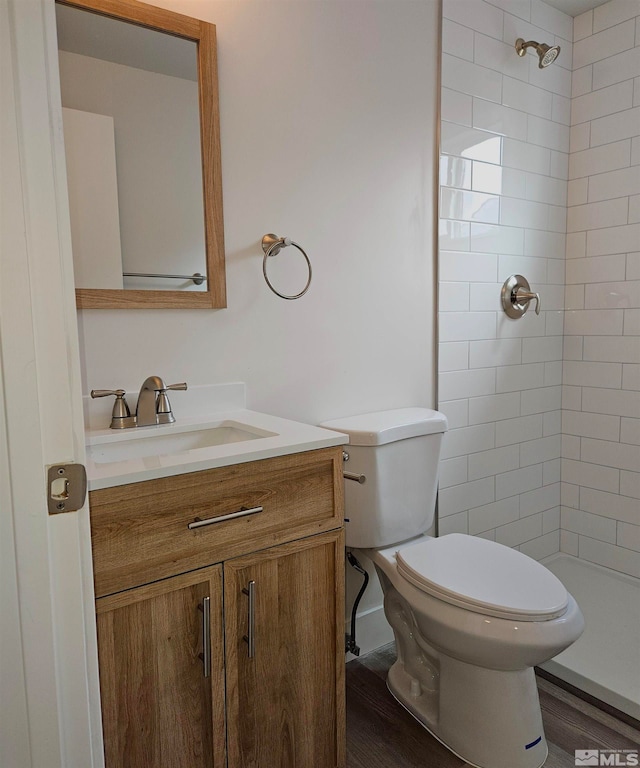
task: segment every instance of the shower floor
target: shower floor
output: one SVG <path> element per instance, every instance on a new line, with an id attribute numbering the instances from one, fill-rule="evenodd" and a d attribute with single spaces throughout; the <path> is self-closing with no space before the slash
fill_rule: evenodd
<path id="1" fill-rule="evenodd" d="M 582 638 L 541 668 L 635 718 L 640 720 L 640 580 L 624 575 L 565 554 L 560 553 L 542 561 L 562 582 L 578 603 L 585 618 L 586 627 Z"/>

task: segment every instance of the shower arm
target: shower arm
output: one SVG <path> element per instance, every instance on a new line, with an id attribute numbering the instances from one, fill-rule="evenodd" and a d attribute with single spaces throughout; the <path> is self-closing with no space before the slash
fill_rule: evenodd
<path id="1" fill-rule="evenodd" d="M 518 38 L 515 45 L 516 51 L 518 56 L 523 57 L 526 55 L 526 50 L 531 47 L 537 48 L 539 44 L 535 41 L 526 41 L 522 38 Z"/>

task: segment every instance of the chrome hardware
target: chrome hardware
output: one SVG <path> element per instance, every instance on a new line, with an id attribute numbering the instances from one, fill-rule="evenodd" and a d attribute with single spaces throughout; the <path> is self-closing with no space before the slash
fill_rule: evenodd
<path id="1" fill-rule="evenodd" d="M 144 382 L 139 393 L 135 415 L 131 415 L 130 410 L 125 398 L 125 390 L 92 390 L 90 394 L 93 399 L 113 395 L 117 398 L 114 403 L 110 428 L 119 429 L 171 423 L 176 422 L 167 395 L 167 390 L 187 390 L 187 383 L 183 382 L 166 386 L 160 377 L 150 376 Z"/>
<path id="2" fill-rule="evenodd" d="M 309 288 L 312 277 L 312 268 L 309 258 L 306 253 L 299 244 L 293 241 L 288 237 L 278 237 L 273 234 L 265 234 L 262 239 L 262 248 L 264 252 L 263 265 L 263 274 L 268 287 L 278 296 L 284 299 L 291 300 L 297 299 L 303 296 Z M 268 258 L 279 254 L 282 248 L 287 247 L 291 245 L 298 249 L 302 254 L 307 263 L 308 271 L 308 279 L 302 291 L 294 295 L 288 295 L 281 293 L 275 289 L 269 279 L 267 272 L 267 264 Z"/>
<path id="3" fill-rule="evenodd" d="M 527 48 L 534 47 L 539 58 L 539 62 L 538 67 L 541 69 L 545 68 L 555 61 L 561 50 L 560 46 L 556 45 L 552 46 L 534 41 L 526 41 L 522 38 L 518 38 L 515 44 L 515 48 L 518 56 L 523 57 L 525 56 Z"/>
<path id="4" fill-rule="evenodd" d="M 366 481 L 366 475 L 350 472 L 343 472 L 343 476 L 345 479 L 355 481 L 363 485 Z M 350 457 L 349 453 L 343 449 L 342 456 L 344 462 L 349 461 Z"/>
<path id="5" fill-rule="evenodd" d="M 536 314 L 540 315 L 540 298 L 539 294 L 531 291 L 529 283 L 522 275 L 511 275 L 505 282 L 501 291 L 501 300 L 504 311 L 510 317 L 514 319 L 520 318 L 527 310 L 531 301 L 535 300 L 536 304 L 535 309 Z"/>
<path id="6" fill-rule="evenodd" d="M 230 520 L 255 514 L 263 511 L 263 506 L 258 506 L 253 508 L 242 508 L 238 511 L 233 513 L 203 520 L 199 518 L 188 524 L 188 528 L 191 530 L 210 525 Z"/>
<path id="7" fill-rule="evenodd" d="M 136 423 L 137 427 L 154 425 L 158 424 L 156 408 L 157 392 L 166 391 L 166 387 L 162 379 L 156 376 L 151 376 L 144 381 L 141 387 L 138 398 L 136 410 Z M 167 423 L 173 419 L 167 418 Z"/>
<path id="8" fill-rule="evenodd" d="M 128 272 L 130 273 L 123 272 L 123 277 L 136 277 L 153 278 L 174 279 L 191 280 L 196 285 L 200 285 L 207 280 L 207 277 L 198 272 L 191 275 L 160 274 L 156 273 L 142 273 Z"/>
<path id="9" fill-rule="evenodd" d="M 116 396 L 112 413 L 110 428 L 115 429 L 120 429 L 132 427 L 136 425 L 134 416 L 131 416 L 130 410 L 125 398 L 125 391 L 121 389 L 116 390 L 91 390 L 90 394 L 93 399 L 109 396 Z"/>
<path id="10" fill-rule="evenodd" d="M 87 479 L 85 466 L 81 464 L 68 463 L 64 464 L 52 465 L 47 468 L 48 508 L 49 514 L 77 511 L 84 505 L 87 489 Z"/>
<path id="11" fill-rule="evenodd" d="M 243 640 L 248 644 L 248 658 L 253 659 L 255 656 L 255 581 L 251 580 L 248 584 L 247 588 L 243 588 L 242 593 L 248 596 L 248 628 L 247 635 L 243 635 Z"/>
<path id="12" fill-rule="evenodd" d="M 137 427 L 171 423 L 175 422 L 175 418 L 172 412 L 168 398 L 166 394 L 167 390 L 186 390 L 188 385 L 184 382 L 167 386 L 159 376 L 150 376 L 143 383 L 138 398 L 135 418 Z"/>
<path id="13" fill-rule="evenodd" d="M 522 304 L 528 304 L 531 300 L 535 299 L 536 303 L 535 312 L 538 316 L 540 313 L 540 298 L 539 294 L 521 289 L 517 289 L 516 296 L 517 303 Z"/>
<path id="14" fill-rule="evenodd" d="M 279 254 L 283 246 L 290 244 L 285 242 L 283 238 L 279 238 L 273 234 L 265 234 L 262 239 L 261 243 L 262 243 L 263 252 L 271 256 L 275 256 Z"/>
<path id="15" fill-rule="evenodd" d="M 178 391 L 183 391 L 187 390 L 187 384 L 184 382 L 180 383 L 169 385 L 164 389 L 159 391 L 156 402 L 156 410 L 158 421 L 158 423 L 171 423 L 175 421 L 167 394 L 167 390 Z M 162 414 L 168 414 L 167 421 L 162 420 Z"/>
<path id="16" fill-rule="evenodd" d="M 210 624 L 210 596 L 205 596 L 197 608 L 203 613 L 202 628 L 202 644 L 203 650 L 199 657 L 203 662 L 203 674 L 205 678 L 209 678 L 211 673 L 211 647 Z"/>

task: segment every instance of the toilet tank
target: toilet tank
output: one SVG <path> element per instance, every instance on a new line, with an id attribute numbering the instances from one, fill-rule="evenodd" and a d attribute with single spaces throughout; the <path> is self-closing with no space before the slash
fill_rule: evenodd
<path id="1" fill-rule="evenodd" d="M 447 428 L 447 418 L 438 411 L 422 408 L 403 408 L 348 417 L 324 422 L 321 426 L 349 435 L 349 445 L 345 447 L 350 459 L 344 464 L 344 471 L 365 477 L 363 484 L 345 478 L 345 525 L 347 546 L 359 548 L 377 548 L 391 545 L 424 533 L 433 523 L 435 511 L 438 471 L 442 437 Z"/>

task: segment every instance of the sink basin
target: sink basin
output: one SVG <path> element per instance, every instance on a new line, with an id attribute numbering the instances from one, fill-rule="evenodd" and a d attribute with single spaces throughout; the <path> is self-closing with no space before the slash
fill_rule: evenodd
<path id="1" fill-rule="evenodd" d="M 345 444 L 348 440 L 344 434 L 236 406 L 225 390 L 236 385 L 215 385 L 215 400 L 223 401 L 228 407 L 209 410 L 212 396 L 212 387 L 204 387 L 202 392 L 193 391 L 196 414 L 186 414 L 176 423 L 148 427 L 114 430 L 108 428 L 108 412 L 99 417 L 99 425 L 89 428 L 86 434 L 87 474 L 90 491 L 206 470 Z"/>
<path id="2" fill-rule="evenodd" d="M 225 420 L 216 425 L 201 429 L 195 429 L 188 431 L 151 434 L 142 430 L 140 435 L 132 433 L 124 440 L 97 443 L 87 446 L 87 456 L 97 464 L 103 464 L 126 461 L 156 456 L 173 456 L 201 449 L 269 437 L 274 437 L 278 434 L 231 420 Z"/>

